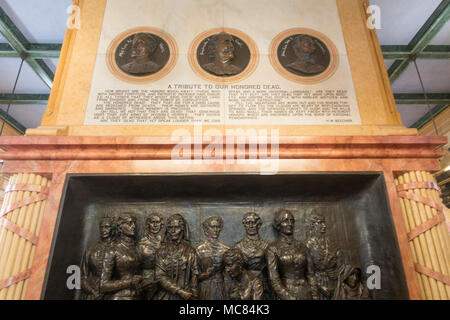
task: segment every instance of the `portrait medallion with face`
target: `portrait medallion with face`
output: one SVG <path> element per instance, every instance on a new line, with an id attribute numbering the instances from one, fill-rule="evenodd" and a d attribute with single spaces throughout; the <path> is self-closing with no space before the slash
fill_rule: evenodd
<path id="1" fill-rule="evenodd" d="M 279 34 L 272 42 L 270 49 L 270 59 L 272 64 L 276 71 L 286 78 L 292 81 L 306 84 L 311 83 L 317 83 L 326 80 L 336 71 L 338 63 L 338 54 L 335 45 L 324 35 L 314 30 L 297 28 L 288 30 Z"/>
<path id="2" fill-rule="evenodd" d="M 248 36 L 241 32 L 233 29 L 222 28 L 220 29 L 214 29 L 203 33 L 196 38 L 191 45 L 189 53 L 189 59 L 191 66 L 198 75 L 207 80 L 218 83 L 227 83 L 240 81 L 252 73 L 257 65 L 258 55 L 256 45 Z"/>
<path id="3" fill-rule="evenodd" d="M 177 49 L 174 40 L 167 34 L 161 30 L 150 28 L 137 28 L 123 33 L 113 41 L 108 50 L 107 60 L 108 66 L 112 73 L 119 78 L 128 82 L 139 83 L 149 82 L 157 80 L 164 76 L 173 68 L 177 54 Z"/>

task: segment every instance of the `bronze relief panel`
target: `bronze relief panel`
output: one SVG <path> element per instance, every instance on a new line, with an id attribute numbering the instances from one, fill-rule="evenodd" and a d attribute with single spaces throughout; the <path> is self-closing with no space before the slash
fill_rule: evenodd
<path id="1" fill-rule="evenodd" d="M 325 219 L 322 215 L 315 213 L 308 215 L 309 233 L 302 230 L 307 236 L 306 245 L 294 236 L 296 220 L 291 210 L 280 208 L 273 215 L 271 223 L 276 235 L 274 240 L 268 243 L 258 234 L 263 220 L 254 211 L 243 214 L 242 223 L 246 234 L 232 248 L 218 239 L 224 227 L 224 220 L 219 216 L 210 216 L 202 221 L 202 227 L 206 240 L 195 247 L 191 244 L 191 229 L 186 219 L 180 214 L 170 215 L 165 223 L 161 214 L 153 212 L 146 217 L 139 241 L 136 215 L 130 212 L 121 212 L 115 217 L 103 217 L 100 221 L 100 241 L 86 250 L 83 261 L 82 299 L 95 300 L 135 300 L 139 299 L 156 300 L 226 300 L 256 300 L 269 299 L 294 300 L 369 299 L 370 295 L 364 283 L 360 267 L 343 262 L 341 252 L 327 236 Z"/>
<path id="2" fill-rule="evenodd" d="M 186 176 L 118 176 L 112 177 L 92 176 L 70 177 L 49 267 L 45 294 L 46 298 L 111 299 L 305 299 L 365 299 L 370 297 L 365 286 L 366 268 L 370 265 L 379 265 L 382 271 L 382 290 L 370 290 L 376 299 L 405 298 L 405 288 L 399 256 L 395 244 L 395 236 L 391 230 L 387 208 L 382 191 L 382 183 L 370 177 L 353 175 L 331 178 L 327 175 L 282 175 L 278 176 L 196 176 L 194 180 Z M 70 265 L 81 265 L 81 290 L 76 293 L 66 288 L 65 269 Z"/>

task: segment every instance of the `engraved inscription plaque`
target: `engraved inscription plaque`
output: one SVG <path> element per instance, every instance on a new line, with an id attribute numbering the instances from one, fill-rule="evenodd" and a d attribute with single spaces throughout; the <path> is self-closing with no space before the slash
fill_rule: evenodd
<path id="1" fill-rule="evenodd" d="M 333 125 L 345 126 L 362 124 L 342 27 L 335 0 L 309 0 L 293 1 L 289 0 L 271 1 L 250 0 L 218 2 L 214 1 L 180 0 L 174 5 L 155 5 L 149 0 L 134 0 L 132 6 L 126 0 L 110 0 L 106 7 L 93 76 L 83 124 L 87 126 L 142 126 L 141 134 L 165 135 L 172 126 L 192 126 L 201 123 L 205 126 L 246 127 L 264 126 L 280 128 L 287 135 L 288 126 Z M 113 127 L 113 131 L 123 131 L 124 127 Z"/>

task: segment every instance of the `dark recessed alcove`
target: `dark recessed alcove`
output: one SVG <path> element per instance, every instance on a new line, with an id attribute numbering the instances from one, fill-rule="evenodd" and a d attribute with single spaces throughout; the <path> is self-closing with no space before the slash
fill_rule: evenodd
<path id="1" fill-rule="evenodd" d="M 200 223 L 208 216 L 219 215 L 224 219 L 224 228 L 219 239 L 229 245 L 233 245 L 243 237 L 244 231 L 241 221 L 243 213 L 254 211 L 261 216 L 263 223 L 260 234 L 267 241 L 273 241 L 276 235 L 272 227 L 273 213 L 281 207 L 291 210 L 296 218 L 295 236 L 304 243 L 308 236 L 308 216 L 313 208 L 317 208 L 325 217 L 329 238 L 341 248 L 345 261 L 361 267 L 364 272 L 369 265 L 378 265 L 381 269 L 381 289 L 372 292 L 375 299 L 408 299 L 408 294 L 404 273 L 387 198 L 383 176 L 377 173 L 330 173 L 312 174 L 295 174 L 265 175 L 236 174 L 230 175 L 73 175 L 67 178 L 57 222 L 42 297 L 46 299 L 73 299 L 77 297 L 77 290 L 68 290 L 66 284 L 68 275 L 66 271 L 69 265 L 80 265 L 85 248 L 98 241 L 98 225 L 101 217 L 107 215 L 114 216 L 123 211 L 135 213 L 138 218 L 138 238 L 142 236 L 145 217 L 150 212 L 160 212 L 164 217 L 178 212 L 184 215 L 190 226 L 192 244 L 196 246 L 205 240 Z"/>

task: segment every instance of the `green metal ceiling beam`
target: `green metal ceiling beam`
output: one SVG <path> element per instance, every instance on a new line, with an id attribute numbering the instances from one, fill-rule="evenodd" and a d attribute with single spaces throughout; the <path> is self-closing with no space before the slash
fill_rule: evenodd
<path id="1" fill-rule="evenodd" d="M 47 104 L 49 98 L 49 94 L 0 94 L 0 104 L 24 105 L 32 104 L 36 104 L 45 105 Z"/>
<path id="2" fill-rule="evenodd" d="M 37 59 L 32 58 L 27 52 L 32 49 L 31 45 L 25 37 L 0 6 L 0 32 L 5 38 L 13 49 L 16 51 L 19 56 L 25 58 L 25 60 L 36 73 L 44 82 L 51 89 L 54 76 L 53 72 L 47 66 L 44 61 Z"/>
<path id="3" fill-rule="evenodd" d="M 28 53 L 30 57 L 43 59 L 44 58 L 59 58 L 62 46 L 62 44 L 30 44 L 30 49 L 26 52 Z"/>
<path id="4" fill-rule="evenodd" d="M 418 59 L 450 59 L 450 45 L 429 45 L 421 52 L 417 56 Z M 384 59 L 408 59 L 412 53 L 412 52 L 408 50 L 408 46 L 386 45 L 381 46 L 383 54 Z"/>
<path id="5" fill-rule="evenodd" d="M 59 58 L 62 44 L 31 44 L 29 49 L 25 52 L 29 58 L 34 59 L 44 59 Z M 0 43 L 0 58 L 4 57 L 8 57 L 21 58 L 20 54 L 7 43 Z"/>
<path id="6" fill-rule="evenodd" d="M 54 75 L 52 71 L 44 61 L 40 59 L 28 59 L 26 60 L 29 65 L 35 72 L 44 82 L 51 90 L 53 82 L 54 76 Z"/>
<path id="7" fill-rule="evenodd" d="M 0 31 L 6 39 L 11 46 L 19 52 L 25 52 L 28 48 L 28 41 L 25 37 L 0 6 Z"/>
<path id="8" fill-rule="evenodd" d="M 9 44 L 5 43 L 0 43 L 0 57 L 4 57 L 8 58 L 13 57 L 20 57 L 20 56 Z"/>
<path id="9" fill-rule="evenodd" d="M 0 109 L 0 119 L 18 131 L 23 135 L 25 134 L 26 128 L 26 127 L 19 122 L 10 115 L 5 112 L 4 110 Z M 1 128 L 1 123 L 0 126 Z"/>
<path id="10" fill-rule="evenodd" d="M 430 115 L 430 112 L 427 113 L 413 124 L 409 127 L 418 129 L 422 128 L 425 124 L 432 120 L 431 114 L 433 115 L 433 117 L 435 117 L 440 113 L 450 106 L 450 104 L 442 104 L 435 106 L 431 111 L 431 113 Z"/>
<path id="11" fill-rule="evenodd" d="M 399 94 L 394 94 L 394 97 L 397 104 L 427 104 L 427 100 L 429 104 L 450 104 L 450 94 L 442 93 L 427 94 L 427 99 L 426 99 L 424 94 L 407 94 L 401 93 Z"/>
<path id="12" fill-rule="evenodd" d="M 442 28 L 450 18 L 450 0 L 443 0 L 423 26 L 407 46 L 407 51 L 412 55 L 421 53 L 432 39 Z M 392 83 L 399 78 L 402 73 L 407 69 L 410 64 L 411 60 L 407 59 L 402 60 L 396 60 L 391 66 L 388 71 L 389 76 Z"/>

